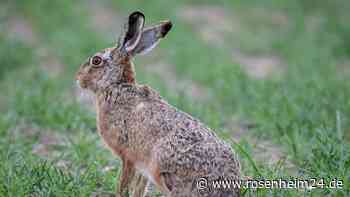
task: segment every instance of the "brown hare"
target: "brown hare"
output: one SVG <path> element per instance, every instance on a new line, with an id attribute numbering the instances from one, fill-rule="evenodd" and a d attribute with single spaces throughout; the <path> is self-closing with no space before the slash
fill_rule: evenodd
<path id="1" fill-rule="evenodd" d="M 151 50 L 159 43 L 160 39 L 166 36 L 172 26 L 171 21 L 164 21 L 154 26 L 144 29 L 144 15 L 140 12 L 134 12 L 129 16 L 123 32 L 116 46 L 105 49 L 95 54 L 82 64 L 76 76 L 77 81 L 81 88 L 89 89 L 96 95 L 97 115 L 97 125 L 99 134 L 109 149 L 122 160 L 122 170 L 116 196 L 144 196 L 148 182 L 153 183 L 164 195 L 175 197 L 208 196 L 239 196 L 239 189 L 222 190 L 208 189 L 204 192 L 199 190 L 197 180 L 204 177 L 210 180 L 217 179 L 224 177 L 236 180 L 240 179 L 240 165 L 230 146 L 225 143 L 216 136 L 213 131 L 196 119 L 172 106 L 162 99 L 156 91 L 145 85 L 140 85 L 136 82 L 132 59 L 137 54 L 145 53 Z M 130 184 L 135 182 L 135 186 Z"/>

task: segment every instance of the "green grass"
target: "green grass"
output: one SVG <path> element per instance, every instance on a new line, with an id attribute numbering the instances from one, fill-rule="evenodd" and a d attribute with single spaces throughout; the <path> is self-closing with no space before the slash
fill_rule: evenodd
<path id="1" fill-rule="evenodd" d="M 344 189 L 286 190 L 271 190 L 263 189 L 245 191 L 246 196 L 324 196 L 348 196 L 350 192 L 350 135 L 349 131 L 350 103 L 350 86 L 346 79 L 349 72 L 342 72 L 338 65 L 341 60 L 348 59 L 350 27 L 342 18 L 349 16 L 345 8 L 350 6 L 346 1 L 321 1 L 316 8 L 305 1 L 279 1 L 275 0 L 255 1 L 231 1 L 227 0 L 213 1 L 170 1 L 153 0 L 149 1 L 123 1 L 107 2 L 120 15 L 127 15 L 131 10 L 140 9 L 145 12 L 148 24 L 169 17 L 174 23 L 174 28 L 167 39 L 160 44 L 161 60 L 175 66 L 176 74 L 184 78 L 189 78 L 209 90 L 214 95 L 212 100 L 204 102 L 178 94 L 166 87 L 158 75 L 145 72 L 141 65 L 148 57 L 136 58 L 137 79 L 157 89 L 169 102 L 199 118 L 215 130 L 225 141 L 230 141 L 232 131 L 225 127 L 225 122 L 234 119 L 256 125 L 248 133 L 246 138 L 253 136 L 277 145 L 285 152 L 287 161 L 293 163 L 294 168 L 292 172 L 284 161 L 272 165 L 256 159 L 253 153 L 253 144 L 244 139 L 232 145 L 239 154 L 244 174 L 252 177 L 269 179 L 298 177 L 303 178 L 324 178 L 328 180 L 336 178 L 344 181 Z M 64 66 L 62 74 L 52 77 L 38 66 L 41 60 L 35 47 L 7 36 L 5 32 L 0 34 L 0 56 L 2 60 L 0 71 L 0 109 L 3 113 L 0 117 L 0 178 L 0 196 L 88 196 L 95 192 L 113 192 L 119 171 L 119 161 L 111 158 L 111 153 L 103 147 L 96 132 L 95 117 L 73 98 L 74 75 L 80 63 L 91 53 L 114 44 L 100 35 L 90 24 L 89 5 L 82 1 L 25 1 L 17 0 L 7 4 L 11 11 L 1 13 L 0 23 L 5 23 L 8 17 L 18 14 L 30 22 L 40 38 L 38 45 L 48 49 Z M 198 6 L 198 4 L 224 6 L 228 13 L 233 13 L 244 25 L 237 35 L 226 35 L 224 46 L 212 46 L 203 41 L 192 26 L 178 16 L 177 11 L 186 6 Z M 232 54 L 237 47 L 250 54 L 275 54 L 282 58 L 287 67 L 280 77 L 273 76 L 263 80 L 253 79 L 246 75 L 241 66 L 233 63 Z M 43 134 L 58 136 L 65 143 L 58 145 L 47 145 L 52 156 L 44 157 L 33 153 L 33 147 L 38 144 Z M 254 14 L 257 8 L 272 12 L 283 12 L 288 19 L 288 23 L 281 26 L 270 24 L 268 19 Z M 310 17 L 317 17 L 318 21 L 316 28 L 310 30 L 305 23 Z M 65 168 L 56 164 L 65 161 Z M 105 170 L 107 166 L 113 166 L 112 170 Z M 30 134 L 29 130 L 35 130 L 34 134 Z"/>

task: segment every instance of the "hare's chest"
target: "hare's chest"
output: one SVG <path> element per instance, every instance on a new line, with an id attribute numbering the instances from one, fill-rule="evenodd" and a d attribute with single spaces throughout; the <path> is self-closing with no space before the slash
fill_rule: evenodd
<path id="1" fill-rule="evenodd" d="M 106 145 L 115 153 L 119 155 L 123 153 L 124 149 L 128 147 L 129 139 L 128 132 L 126 126 L 126 122 L 117 112 L 113 112 L 100 108 L 97 112 L 97 125 L 99 134 L 103 140 Z"/>

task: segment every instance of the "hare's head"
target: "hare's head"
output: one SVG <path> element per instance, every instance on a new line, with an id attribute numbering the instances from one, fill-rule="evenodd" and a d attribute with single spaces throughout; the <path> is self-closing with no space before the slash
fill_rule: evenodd
<path id="1" fill-rule="evenodd" d="M 145 54 L 154 48 L 164 36 L 168 33 L 172 26 L 171 21 L 164 21 L 157 25 L 144 29 L 145 16 L 140 12 L 134 12 L 128 16 L 128 20 L 124 27 L 122 35 L 119 38 L 118 42 L 115 47 L 108 48 L 96 53 L 90 57 L 81 65 L 79 70 L 76 75 L 77 83 L 83 88 L 89 89 L 95 92 L 112 84 L 125 83 L 135 83 L 135 75 L 131 59 L 137 54 Z"/>

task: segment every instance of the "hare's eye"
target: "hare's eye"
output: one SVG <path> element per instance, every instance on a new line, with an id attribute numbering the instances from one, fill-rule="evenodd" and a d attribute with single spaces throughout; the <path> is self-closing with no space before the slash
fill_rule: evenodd
<path id="1" fill-rule="evenodd" d="M 91 61 L 92 64 L 98 66 L 103 62 L 101 61 L 103 61 L 101 57 L 98 56 L 94 56 Z"/>

